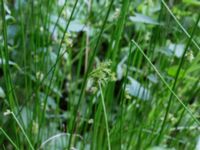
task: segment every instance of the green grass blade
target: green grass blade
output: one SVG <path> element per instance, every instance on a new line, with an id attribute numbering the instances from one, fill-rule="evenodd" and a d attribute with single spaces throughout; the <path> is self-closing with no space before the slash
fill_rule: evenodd
<path id="1" fill-rule="evenodd" d="M 56 68 L 56 64 L 57 65 L 59 61 L 61 48 L 66 34 L 71 21 L 75 11 L 77 5 L 79 0 L 76 0 L 73 7 L 70 17 L 65 28 L 60 44 L 58 50 L 55 64 L 53 65 L 54 67 L 52 70 L 52 75 L 50 79 L 50 80 L 46 94 L 45 100 L 44 101 L 44 105 L 42 111 L 41 123 L 43 123 L 44 118 L 46 109 L 47 101 L 48 97 L 51 87 L 52 83 Z M 39 134 L 40 132 L 40 127 L 39 129 Z M 38 139 L 39 137 L 40 133 L 39 135 L 38 133 Z"/>
<path id="2" fill-rule="evenodd" d="M 172 87 L 172 91 L 174 91 L 177 83 L 180 71 L 185 59 L 186 52 L 187 52 L 189 47 L 191 43 L 192 37 L 193 37 L 197 27 L 200 19 L 200 14 L 197 20 L 191 35 L 186 46 L 184 50 L 184 52 L 181 58 L 181 61 L 180 62 L 176 73 L 174 82 Z M 166 111 L 163 122 L 161 126 L 160 135 L 158 136 L 157 143 L 159 143 L 162 133 L 164 129 L 165 124 L 168 117 L 169 112 L 173 97 L 173 93 L 170 93 L 170 94 L 167 106 Z"/>
<path id="3" fill-rule="evenodd" d="M 120 53 L 119 51 L 119 47 L 120 41 L 122 37 L 123 29 L 124 31 L 124 26 L 126 22 L 126 17 L 129 10 L 129 6 L 130 0 L 124 0 L 123 3 L 120 13 L 120 15 L 118 19 L 117 24 L 114 35 L 114 38 L 112 40 L 112 44 L 111 42 L 112 47 L 111 52 L 113 52 L 112 59 L 114 66 L 115 68 L 117 63 L 116 61 L 116 58 L 119 53 Z"/>
<path id="4" fill-rule="evenodd" d="M 171 88 L 169 84 L 167 83 L 161 74 L 153 64 L 146 54 L 145 54 L 141 48 L 135 40 L 132 40 L 132 41 L 137 48 L 145 58 L 157 74 L 165 85 L 174 96 L 183 107 L 190 115 L 199 126 L 200 124 L 199 120 L 195 117 L 191 110 L 187 107 L 177 95 Z"/>
<path id="5" fill-rule="evenodd" d="M 11 143 L 15 148 L 15 149 L 20 150 L 14 142 L 9 136 L 3 129 L 3 128 L 0 127 L 1 132 L 2 132 Z"/>
<path id="6" fill-rule="evenodd" d="M 6 115 L 12 115 L 12 116 L 20 128 L 26 139 L 31 149 L 34 150 L 34 148 L 30 140 L 22 126 L 13 112 L 9 110 L 6 110 L 8 111 L 3 114 Z"/>
<path id="7" fill-rule="evenodd" d="M 74 132 L 75 128 L 75 123 L 78 112 L 79 106 L 83 96 L 85 88 L 87 81 L 88 76 L 90 72 L 91 68 L 92 67 L 95 56 L 97 53 L 99 44 L 103 33 L 105 28 L 106 23 L 112 7 L 114 0 L 112 0 L 109 5 L 109 7 L 104 20 L 99 34 L 97 40 L 95 47 L 92 52 L 92 56 L 90 57 L 88 66 L 87 71 L 84 76 L 83 82 L 81 87 L 81 91 L 78 99 L 78 103 L 75 110 L 74 115 L 74 117 L 72 121 L 72 133 Z M 69 144 L 68 149 L 70 149 L 72 137 L 70 136 Z"/>
<path id="8" fill-rule="evenodd" d="M 187 31 L 181 24 L 173 13 L 165 2 L 164 0 L 161 0 L 163 4 L 167 10 L 170 14 L 181 29 L 186 35 L 188 38 L 191 38 L 191 36 Z M 192 38 L 192 42 L 199 51 L 200 51 L 200 48 L 196 41 L 193 39 Z"/>
<path id="9" fill-rule="evenodd" d="M 108 143 L 108 150 L 111 150 L 110 138 L 109 129 L 107 115 L 106 109 L 105 102 L 102 90 L 101 84 L 102 83 L 98 82 L 100 90 L 101 100 L 103 108 L 104 117 L 106 126 L 107 141 Z"/>

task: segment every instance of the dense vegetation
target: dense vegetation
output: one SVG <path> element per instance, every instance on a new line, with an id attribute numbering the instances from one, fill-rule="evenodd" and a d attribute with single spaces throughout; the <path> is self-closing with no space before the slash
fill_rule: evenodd
<path id="1" fill-rule="evenodd" d="M 65 149 L 102 150 L 106 149 L 111 150 L 137 150 L 141 149 L 156 150 L 184 150 L 200 149 L 200 106 L 200 75 L 200 2 L 196 0 L 87 0 L 0 0 L 0 137 L 0 149 L 8 150 L 13 149 L 24 150 L 33 149 L 61 150 Z"/>

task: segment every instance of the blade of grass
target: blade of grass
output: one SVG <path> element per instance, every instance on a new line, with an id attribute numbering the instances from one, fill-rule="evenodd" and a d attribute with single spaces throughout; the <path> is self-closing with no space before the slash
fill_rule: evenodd
<path id="1" fill-rule="evenodd" d="M 46 144 L 54 140 L 63 136 L 69 136 L 72 134 L 68 133 L 59 133 L 57 134 L 52 136 L 43 142 L 39 148 L 39 149 L 43 149 Z M 83 139 L 84 138 L 79 135 L 76 135 L 76 134 L 73 136 L 79 137 L 82 141 Z"/>
<path id="2" fill-rule="evenodd" d="M 146 54 L 145 54 L 141 48 L 137 43 L 137 42 L 134 41 L 136 40 L 132 40 L 132 41 L 137 48 L 145 58 L 157 74 L 161 80 L 165 85 L 168 89 L 174 96 L 183 107 L 189 114 L 199 126 L 200 124 L 199 120 L 194 116 L 194 115 L 191 111 L 182 101 L 171 88 L 169 84 L 166 82 L 164 78 L 161 74 L 153 64 Z"/>
<path id="3" fill-rule="evenodd" d="M 124 99 L 126 87 L 126 83 L 128 79 L 129 68 L 130 68 L 132 58 L 133 54 L 132 49 L 132 43 L 130 43 L 129 51 L 128 56 L 128 61 L 126 71 L 124 84 L 121 95 L 120 100 L 121 109 L 121 113 L 120 116 L 121 114 L 120 121 L 120 142 L 121 142 L 120 146 L 122 145 L 122 141 L 123 127 L 123 123 L 124 117 L 123 119 L 124 112 L 123 107 L 124 109 Z"/>
<path id="4" fill-rule="evenodd" d="M 63 11 L 65 7 L 66 6 L 67 0 L 65 2 L 63 5 L 58 15 L 57 19 L 57 18 L 52 30 L 52 32 L 50 33 L 50 37 L 49 38 L 51 38 L 54 35 L 54 33 L 57 26 L 61 17 Z M 50 41 L 48 42 L 50 44 Z M 50 40 L 50 39 L 49 39 Z"/>
<path id="5" fill-rule="evenodd" d="M 90 18 L 92 6 L 92 0 L 88 0 L 87 4 L 88 8 L 88 11 L 87 11 L 89 18 L 88 16 L 87 22 L 87 26 L 86 37 L 86 41 L 85 56 L 85 72 L 87 72 L 88 60 L 90 48 L 90 39 L 89 35 L 90 31 Z"/>
<path id="6" fill-rule="evenodd" d="M 170 14 L 181 29 L 186 35 L 188 38 L 191 38 L 191 36 L 187 31 L 181 24 L 173 13 L 165 2 L 164 0 L 161 0 L 163 4 L 167 10 Z M 193 39 L 192 38 L 192 42 L 199 51 L 200 51 L 200 48 L 197 42 Z"/>
<path id="7" fill-rule="evenodd" d="M 11 143 L 15 148 L 15 149 L 20 150 L 14 142 L 9 136 L 3 129 L 3 128 L 0 127 L 1 132 L 2 132 Z"/>
<path id="8" fill-rule="evenodd" d="M 102 35 L 107 21 L 109 15 L 113 4 L 114 0 L 111 0 L 109 7 L 104 20 L 99 34 L 98 37 L 95 47 L 92 53 L 92 55 L 89 60 L 89 63 L 87 71 L 84 76 L 83 83 L 81 87 L 81 91 L 78 99 L 78 103 L 75 110 L 74 115 L 74 117 L 72 121 L 72 131 L 71 129 L 72 133 L 71 131 L 72 134 L 75 130 L 75 125 L 76 119 L 78 112 L 79 106 L 83 96 L 86 85 L 87 79 L 90 71 L 93 64 L 94 59 L 96 54 L 97 54 L 97 52 L 101 38 Z M 70 150 L 71 143 L 72 137 L 71 135 L 70 137 L 68 149 Z"/>
<path id="9" fill-rule="evenodd" d="M 104 117 L 106 126 L 107 141 L 108 143 L 108 150 L 111 150 L 110 138 L 109 129 L 107 115 L 106 109 L 105 102 L 102 90 L 101 84 L 102 83 L 98 82 L 100 90 L 101 100 L 103 108 Z"/>
<path id="10" fill-rule="evenodd" d="M 6 83 L 7 92 L 6 93 L 8 101 L 10 106 L 9 107 L 13 110 L 11 111 L 16 111 L 14 110 L 19 108 L 15 106 L 18 106 L 15 95 L 13 86 L 12 82 L 11 77 L 9 66 L 9 60 L 8 47 L 7 30 L 7 23 L 5 17 L 6 19 L 6 16 L 4 6 L 5 5 L 4 0 L 1 0 L 1 10 L 2 20 L 3 32 L 4 48 L 4 52 L 2 49 L 0 54 L 3 62 L 2 65 L 3 63 L 3 71 L 5 75 L 4 75 Z M 9 92 L 10 91 L 12 92 Z"/>
<path id="11" fill-rule="evenodd" d="M 42 111 L 41 123 L 42 123 L 44 119 L 45 113 L 47 102 L 48 97 L 51 87 L 54 75 L 56 69 L 56 65 L 57 65 L 59 61 L 61 48 L 66 34 L 71 21 L 74 13 L 75 11 L 75 9 L 79 0 L 76 0 L 73 7 L 70 17 L 65 28 L 60 44 L 58 50 L 55 65 L 54 63 L 54 67 L 52 71 L 52 76 L 51 76 L 49 84 L 47 89 L 46 96 L 44 101 L 44 105 Z M 40 135 L 39 132 L 40 134 L 40 129 L 39 127 L 39 131 L 38 135 Z"/>
<path id="12" fill-rule="evenodd" d="M 177 83 L 180 71 L 182 66 L 184 62 L 184 60 L 186 53 L 188 50 L 189 46 L 191 43 L 192 37 L 193 37 L 195 32 L 198 25 L 198 23 L 200 19 L 200 14 L 195 24 L 194 28 L 190 37 L 184 50 L 184 52 L 181 58 L 181 60 L 179 64 L 178 69 L 176 73 L 175 78 L 173 85 L 171 89 L 172 89 L 173 92 L 174 91 Z M 157 145 L 160 142 L 161 136 L 164 129 L 164 127 L 166 123 L 166 121 L 168 117 L 169 112 L 173 97 L 173 93 L 171 92 L 169 98 L 167 106 L 166 111 L 163 122 L 162 123 L 160 133 L 157 139 Z"/>
<path id="13" fill-rule="evenodd" d="M 113 38 L 111 43 L 112 47 L 111 47 L 112 57 L 113 67 L 115 68 L 117 63 L 116 60 L 117 55 L 120 53 L 119 50 L 119 46 L 122 35 L 124 28 L 124 26 L 126 22 L 126 17 L 129 10 L 129 6 L 130 0 L 124 0 L 123 3 L 120 13 L 120 15 L 118 19 L 117 24 L 114 35 L 114 38 Z"/>
<path id="14" fill-rule="evenodd" d="M 9 110 L 6 110 L 8 111 L 3 114 L 6 115 L 10 115 L 10 113 L 20 128 L 26 139 L 31 149 L 34 150 L 34 148 L 30 140 L 22 126 L 18 120 L 13 112 Z"/>

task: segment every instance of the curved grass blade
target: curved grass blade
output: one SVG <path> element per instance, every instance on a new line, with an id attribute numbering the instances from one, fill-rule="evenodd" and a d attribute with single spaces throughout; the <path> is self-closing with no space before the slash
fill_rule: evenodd
<path id="1" fill-rule="evenodd" d="M 101 84 L 102 83 L 98 82 L 100 90 L 101 100 L 102 103 L 104 116 L 106 127 L 107 140 L 108 144 L 108 150 L 111 150 L 110 137 L 109 129 L 108 124 L 107 114 L 106 111 L 105 102 L 102 90 Z"/>
<path id="2" fill-rule="evenodd" d="M 187 31 L 181 24 L 173 13 L 165 2 L 164 0 L 161 0 L 163 4 L 167 10 L 170 14 L 181 29 L 186 35 L 188 38 L 191 38 L 191 36 Z M 200 51 L 200 48 L 197 42 L 193 39 L 192 38 L 192 42 L 199 51 Z"/>
<path id="3" fill-rule="evenodd" d="M 0 127 L 0 130 L 6 137 L 11 143 L 15 148 L 16 150 L 20 150 L 16 145 L 14 142 L 3 129 L 3 128 Z"/>
<path id="4" fill-rule="evenodd" d="M 192 37 L 193 37 L 195 32 L 198 25 L 198 23 L 200 19 L 200 14 L 197 20 L 193 30 L 190 39 L 189 37 L 189 41 L 188 41 L 185 49 L 184 50 L 183 54 L 181 58 L 181 60 L 179 64 L 178 68 L 176 72 L 175 79 L 172 87 L 172 91 L 174 91 L 177 83 L 178 79 L 181 69 L 182 65 L 183 65 L 186 53 L 188 50 L 189 46 L 191 43 Z M 157 139 L 157 143 L 161 142 L 160 141 L 161 136 L 164 129 L 164 127 L 166 123 L 166 121 L 168 117 L 169 112 L 173 97 L 173 95 L 171 92 L 170 94 L 167 106 L 166 111 L 163 122 L 162 123 L 161 127 L 160 134 Z"/>
<path id="5" fill-rule="evenodd" d="M 41 123 L 43 122 L 46 108 L 48 96 L 49 93 L 52 85 L 53 78 L 55 73 L 56 65 L 58 64 L 59 60 L 60 57 L 59 57 L 62 45 L 63 42 L 68 29 L 70 23 L 74 14 L 76 6 L 77 6 L 79 0 L 76 0 L 73 7 L 69 20 L 64 31 L 59 47 L 57 55 L 56 61 L 54 65 L 54 67 L 52 71 L 52 76 L 51 76 L 47 91 L 46 96 L 44 102 L 43 111 L 42 109 L 42 114 Z M 39 139 L 40 131 L 40 127 L 39 130 L 38 137 Z"/>
<path id="6" fill-rule="evenodd" d="M 161 74 L 153 64 L 146 54 L 145 54 L 141 48 L 135 40 L 132 40 L 132 41 L 137 48 L 145 58 L 157 74 L 165 85 L 173 95 L 183 107 L 189 114 L 199 126 L 200 124 L 199 120 L 195 117 L 191 110 L 187 107 L 177 95 L 171 88 L 170 86 L 165 80 Z"/>
<path id="7" fill-rule="evenodd" d="M 99 34 L 97 40 L 95 47 L 92 53 L 92 56 L 90 57 L 87 71 L 84 76 L 83 83 L 81 87 L 81 91 L 78 99 L 78 103 L 75 110 L 74 115 L 74 117 L 72 123 L 72 127 L 71 132 L 73 133 L 75 129 L 75 125 L 76 119 L 78 113 L 78 109 L 83 96 L 87 81 L 88 76 L 90 72 L 91 67 L 92 67 L 95 56 L 97 52 L 100 41 L 105 28 L 106 23 L 108 19 L 108 17 L 110 13 L 112 6 L 114 2 L 114 0 L 112 0 L 109 5 L 109 7 L 104 20 Z M 70 136 L 69 144 L 68 149 L 70 149 L 72 138 L 72 136 Z"/>
<path id="8" fill-rule="evenodd" d="M 34 150 L 34 148 L 31 142 L 24 129 L 22 126 L 13 112 L 9 110 L 6 110 L 8 111 L 3 114 L 6 115 L 12 115 L 12 116 L 20 128 L 26 139 L 31 149 L 32 150 Z"/>

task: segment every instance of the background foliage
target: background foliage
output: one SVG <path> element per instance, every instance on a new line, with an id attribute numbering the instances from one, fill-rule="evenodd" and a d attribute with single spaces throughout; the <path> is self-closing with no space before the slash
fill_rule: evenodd
<path id="1" fill-rule="evenodd" d="M 199 79 L 200 69 L 200 56 L 199 52 L 200 34 L 199 12 L 200 4 L 199 0 L 133 0 L 76 0 L 72 1 L 58 0 L 1 0 L 0 15 L 0 118 L 0 149 L 53 149 L 93 149 L 97 150 L 108 149 L 146 149 L 150 150 L 187 149 L 200 149 L 199 130 L 199 119 L 200 111 L 199 107 L 200 89 Z"/>

